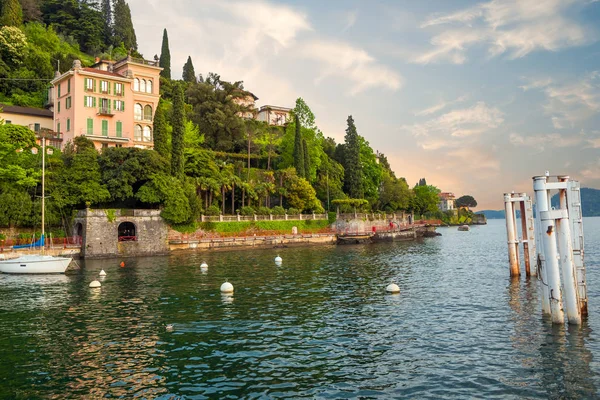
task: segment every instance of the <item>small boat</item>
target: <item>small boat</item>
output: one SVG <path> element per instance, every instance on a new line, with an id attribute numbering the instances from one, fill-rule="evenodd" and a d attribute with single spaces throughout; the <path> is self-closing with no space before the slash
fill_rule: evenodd
<path id="1" fill-rule="evenodd" d="M 38 242 L 41 246 L 41 254 L 29 255 L 24 255 L 14 259 L 4 260 L 0 261 L 0 273 L 13 274 L 64 274 L 72 260 L 70 257 L 55 257 L 44 254 L 45 236 L 44 232 L 45 202 L 45 137 L 42 137 L 42 210 L 41 217 L 42 221 L 41 226 L 42 232 L 40 240 Z M 33 247 L 38 243 L 35 243 L 30 246 Z"/>
<path id="2" fill-rule="evenodd" d="M 469 231 L 470 229 L 471 228 L 467 225 L 461 225 L 458 227 L 458 231 Z"/>

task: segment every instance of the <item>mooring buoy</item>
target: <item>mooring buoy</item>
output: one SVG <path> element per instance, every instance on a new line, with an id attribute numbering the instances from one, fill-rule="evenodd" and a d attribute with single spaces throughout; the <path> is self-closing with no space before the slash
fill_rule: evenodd
<path id="1" fill-rule="evenodd" d="M 276 264 L 281 264 L 282 262 L 282 258 L 278 255 L 277 255 L 274 260 Z"/>
<path id="2" fill-rule="evenodd" d="M 101 287 L 101 283 L 97 280 L 93 280 L 89 285 L 90 288 L 99 288 Z"/>
<path id="3" fill-rule="evenodd" d="M 233 285 L 227 281 L 221 285 L 220 290 L 223 293 L 233 293 L 234 289 Z"/>
<path id="4" fill-rule="evenodd" d="M 99 276 L 105 276 L 107 275 L 105 271 L 102 269 L 99 274 Z"/>
<path id="5" fill-rule="evenodd" d="M 394 294 L 400 293 L 400 289 L 398 285 L 394 283 L 390 283 L 386 288 L 386 292 Z"/>

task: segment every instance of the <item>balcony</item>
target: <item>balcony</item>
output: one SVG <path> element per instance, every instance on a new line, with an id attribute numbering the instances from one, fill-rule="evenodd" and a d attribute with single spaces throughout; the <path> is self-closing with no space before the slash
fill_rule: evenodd
<path id="1" fill-rule="evenodd" d="M 114 114 L 113 109 L 112 111 L 110 107 L 100 107 L 98 110 L 97 114 L 99 115 L 108 116 L 113 116 Z"/>

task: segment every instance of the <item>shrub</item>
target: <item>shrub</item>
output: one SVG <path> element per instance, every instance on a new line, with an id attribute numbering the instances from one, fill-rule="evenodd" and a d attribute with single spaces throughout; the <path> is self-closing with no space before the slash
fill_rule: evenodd
<path id="1" fill-rule="evenodd" d="M 205 210 L 205 215 L 210 216 L 219 216 L 221 211 L 219 207 L 215 205 L 212 205 Z"/>
<path id="2" fill-rule="evenodd" d="M 290 215 L 297 215 L 301 213 L 301 211 L 297 209 L 292 207 L 287 210 L 287 214 Z"/>
<path id="3" fill-rule="evenodd" d="M 267 207 L 258 207 L 256 210 L 256 214 L 259 215 L 270 215 L 271 213 L 271 209 Z"/>
<path id="4" fill-rule="evenodd" d="M 285 215 L 286 212 L 284 208 L 280 206 L 276 206 L 271 209 L 271 213 L 274 215 Z"/>
<path id="5" fill-rule="evenodd" d="M 239 212 L 242 215 L 247 216 L 251 216 L 255 214 L 255 210 L 253 207 L 249 206 L 245 206 L 241 208 Z"/>
<path id="6" fill-rule="evenodd" d="M 337 214 L 334 212 L 329 212 L 328 215 L 328 223 L 330 224 L 335 223 L 337 218 Z"/>

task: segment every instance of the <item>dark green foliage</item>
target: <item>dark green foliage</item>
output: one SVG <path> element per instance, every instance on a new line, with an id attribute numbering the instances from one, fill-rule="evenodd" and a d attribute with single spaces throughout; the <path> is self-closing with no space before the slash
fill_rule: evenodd
<path id="1" fill-rule="evenodd" d="M 477 206 L 477 201 L 470 195 L 464 195 L 455 200 L 455 206 L 458 207 L 469 207 L 473 208 Z"/>
<path id="2" fill-rule="evenodd" d="M 342 164 L 345 170 L 345 190 L 351 198 L 364 198 L 363 181 L 362 183 L 363 175 L 361 160 L 361 146 L 359 137 L 352 116 L 349 116 L 347 120 L 348 126 L 346 130 L 344 153 L 344 161 Z"/>
<path id="3" fill-rule="evenodd" d="M 304 165 L 305 173 L 304 177 L 308 180 L 310 181 L 310 173 L 311 167 L 310 160 L 310 156 L 307 144 L 307 141 L 304 139 L 302 139 L 302 151 L 304 158 Z"/>
<path id="4" fill-rule="evenodd" d="M 427 186 L 426 179 L 424 178 L 420 178 L 418 183 L 417 186 Z"/>
<path id="5" fill-rule="evenodd" d="M 160 73 L 163 78 L 171 79 L 171 63 L 169 46 L 167 30 L 166 31 L 166 27 L 163 32 L 163 37 L 162 42 L 160 59 L 159 66 L 164 69 Z"/>
<path id="6" fill-rule="evenodd" d="M 30 22 L 37 22 L 41 21 L 41 17 L 40 2 L 37 0 L 22 0 L 20 1 L 23 14 L 23 20 L 25 23 Z"/>
<path id="7" fill-rule="evenodd" d="M 305 168 L 305 164 L 304 149 L 302 140 L 301 127 L 298 116 L 295 116 L 295 135 L 293 156 L 294 162 L 294 166 L 298 175 L 304 177 L 306 176 Z"/>
<path id="8" fill-rule="evenodd" d="M 111 43 L 113 38 L 113 34 L 112 13 L 111 0 L 101 0 L 101 10 L 103 22 L 103 38 L 105 44 Z"/>
<path id="9" fill-rule="evenodd" d="M 115 0 L 113 4 L 113 15 L 114 19 L 113 30 L 115 44 L 123 43 L 124 47 L 129 50 L 137 50 L 137 40 L 131 17 L 131 13 L 129 5 L 123 0 Z"/>
<path id="10" fill-rule="evenodd" d="M 414 195 L 411 200 L 410 208 L 414 211 L 416 215 L 421 215 L 437 211 L 438 197 L 440 190 L 434 186 L 428 185 L 418 185 L 413 189 Z"/>
<path id="11" fill-rule="evenodd" d="M 0 3 L 0 26 L 14 26 L 18 27 L 22 25 L 23 21 L 23 11 L 19 2 L 19 0 L 2 0 Z"/>
<path id="12" fill-rule="evenodd" d="M 188 56 L 187 62 L 184 64 L 183 69 L 182 79 L 186 82 L 192 83 L 196 83 L 197 79 L 195 73 L 191 58 L 191 56 Z"/>
<path id="13" fill-rule="evenodd" d="M 172 125 L 173 129 L 172 134 L 171 170 L 171 175 L 180 179 L 183 179 L 184 169 L 184 143 L 185 121 L 184 98 L 183 89 L 181 85 L 177 85 L 174 90 Z"/>
<path id="14" fill-rule="evenodd" d="M 165 105 L 163 100 L 160 100 L 157 109 L 156 109 L 153 123 L 154 143 L 154 150 L 166 159 L 170 158 L 169 140 L 168 135 L 167 122 L 165 114 Z"/>

